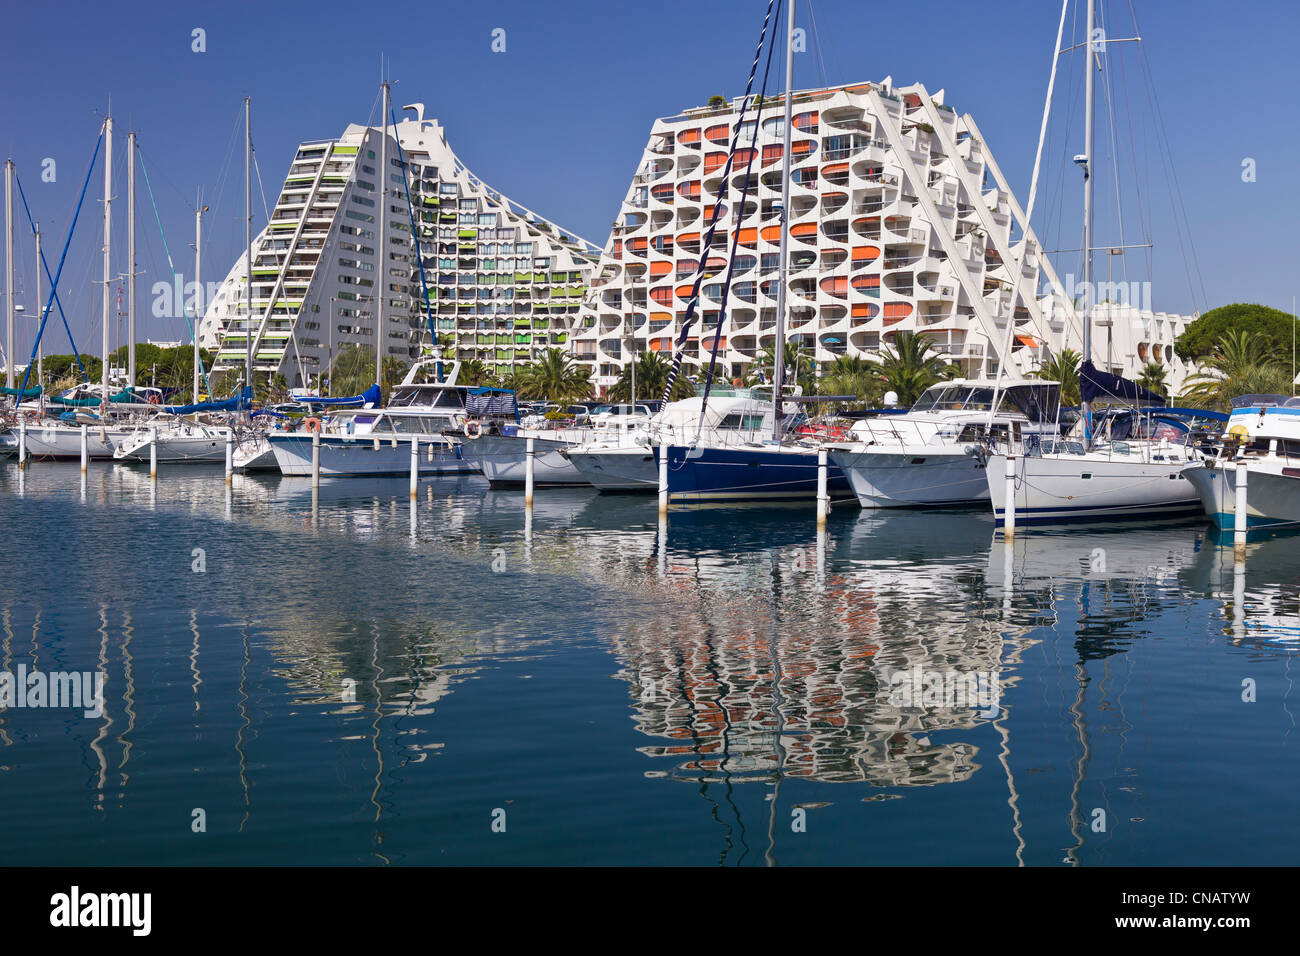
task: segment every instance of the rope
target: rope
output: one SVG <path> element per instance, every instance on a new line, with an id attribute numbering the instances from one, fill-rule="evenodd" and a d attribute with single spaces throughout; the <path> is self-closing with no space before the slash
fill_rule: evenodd
<path id="1" fill-rule="evenodd" d="M 42 312 L 42 317 L 18 394 L 15 400 L 15 407 L 21 404 L 22 396 L 26 389 L 32 367 L 35 363 L 37 349 L 45 328 L 51 304 L 57 300 L 57 285 L 63 269 L 72 237 L 93 171 L 95 162 L 103 143 L 103 128 L 101 127 L 83 185 L 59 262 L 58 269 L 53 277 L 49 277 L 48 267 L 42 250 L 42 264 L 51 283 L 49 298 Z M 80 358 L 80 353 L 73 339 L 60 303 L 59 310 L 74 350 L 74 355 L 83 374 L 83 380 L 88 381 L 88 376 Z M 32 221 L 25 195 L 19 181 L 19 191 L 30 222 Z M 35 228 L 33 221 L 33 233 Z"/>
<path id="2" fill-rule="evenodd" d="M 663 404 L 669 403 L 682 360 L 681 351 L 685 346 L 696 307 L 707 261 L 722 206 L 722 200 L 726 198 L 729 179 L 744 119 L 748 112 L 750 95 L 772 16 L 773 6 L 781 0 L 769 0 L 768 6 L 744 95 L 740 120 L 735 127 L 727 160 L 722 171 L 722 183 L 718 198 L 714 203 L 707 231 L 702 241 L 701 253 L 682 329 L 675 344 L 672 365 L 668 374 L 662 399 Z"/>
<path id="3" fill-rule="evenodd" d="M 150 182 L 142 151 L 137 142 L 137 150 L 140 154 L 140 166 L 158 227 L 160 232 L 163 247 L 174 278 L 181 278 L 180 274 L 175 267 Z M 182 285 L 182 312 L 193 340 L 197 340 L 197 310 L 196 321 L 191 322 L 188 310 L 185 305 Z M 212 392 L 206 370 L 200 363 L 200 370 L 203 377 L 204 386 L 210 396 Z M 202 296 L 202 290 L 197 288 L 195 299 L 196 308 Z"/>

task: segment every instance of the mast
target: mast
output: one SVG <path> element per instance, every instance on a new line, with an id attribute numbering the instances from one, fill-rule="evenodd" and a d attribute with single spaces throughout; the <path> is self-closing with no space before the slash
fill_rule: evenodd
<path id="1" fill-rule="evenodd" d="M 43 317 L 40 310 L 42 301 L 41 294 L 41 276 L 42 252 L 41 231 L 38 223 L 35 228 L 36 271 L 35 276 L 35 300 L 38 306 L 37 321 L 37 333 L 38 337 L 37 346 L 38 378 L 37 386 L 42 389 L 40 401 L 44 402 L 43 379 L 43 345 L 39 333 L 41 321 Z"/>
<path id="2" fill-rule="evenodd" d="M 106 413 L 109 397 L 109 338 L 111 295 L 111 212 L 112 190 L 112 141 L 113 121 L 110 115 L 105 120 L 105 164 L 103 230 L 104 234 L 103 257 L 104 285 L 102 303 L 102 382 L 101 411 Z"/>
<path id="3" fill-rule="evenodd" d="M 386 296 L 388 271 L 387 264 L 388 259 L 387 240 L 388 213 L 387 200 L 389 176 L 387 156 L 387 146 L 390 87 L 385 81 L 382 85 L 382 130 L 380 148 L 380 191 L 379 258 L 377 283 L 375 287 L 374 318 L 375 323 L 376 375 L 375 381 L 382 388 L 382 372 L 384 333 L 383 310 Z"/>
<path id="4" fill-rule="evenodd" d="M 128 318 L 128 385 L 133 388 L 136 383 L 136 333 L 135 329 L 136 311 L 135 278 L 136 274 L 135 237 L 135 174 L 136 132 L 128 132 L 128 199 L 128 272 L 127 276 Z"/>
<path id="5" fill-rule="evenodd" d="M 253 360 L 252 345 L 253 299 L 252 286 L 253 278 L 251 244 L 251 225 L 252 221 L 251 202 L 251 98 L 245 97 L 244 101 L 245 109 L 245 230 L 247 275 L 246 288 L 247 317 L 245 323 L 246 354 L 245 369 L 245 387 L 252 388 L 252 370 Z"/>
<path id="6" fill-rule="evenodd" d="M 196 206 L 195 227 L 195 282 L 193 339 L 193 386 L 192 401 L 198 403 L 201 369 L 201 359 L 199 343 L 199 326 L 202 316 L 203 289 L 201 275 L 202 237 L 202 214 L 209 208 L 200 204 Z"/>
<path id="7" fill-rule="evenodd" d="M 787 292 L 787 261 L 790 219 L 790 179 L 792 132 L 793 43 L 794 39 L 794 0 L 788 0 L 787 18 L 785 80 L 781 227 L 779 251 L 773 382 L 773 439 L 780 442 L 782 433 L 782 392 L 784 376 L 785 315 Z"/>
<path id="8" fill-rule="evenodd" d="M 12 159 L 8 159 L 5 164 L 5 202 L 6 206 L 5 229 L 6 271 L 6 305 L 7 327 L 6 352 L 6 385 L 10 388 L 14 388 L 14 323 L 15 319 L 14 298 L 15 283 L 13 255 L 13 217 L 12 210 L 14 163 Z"/>
<path id="9" fill-rule="evenodd" d="M 1085 140 L 1083 170 L 1084 174 L 1084 206 L 1082 279 L 1086 297 L 1083 319 L 1083 363 L 1090 363 L 1092 359 L 1092 336 L 1091 321 L 1094 295 L 1091 284 L 1091 273 L 1093 218 L 1093 187 L 1091 163 L 1093 158 L 1094 134 L 1094 94 L 1095 80 L 1093 66 L 1093 37 L 1095 25 L 1095 0 L 1087 0 L 1086 36 L 1085 41 Z M 1081 403 L 1084 422 L 1084 450 L 1091 449 L 1092 434 L 1091 421 L 1091 403 L 1085 400 Z"/>

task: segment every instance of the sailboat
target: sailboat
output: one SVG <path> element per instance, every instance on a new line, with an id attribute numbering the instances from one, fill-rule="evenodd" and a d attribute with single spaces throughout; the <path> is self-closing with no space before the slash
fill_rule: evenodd
<path id="1" fill-rule="evenodd" d="M 1092 296 L 1089 291 L 1083 314 L 1083 360 L 1080 370 L 1082 417 L 1068 440 L 1023 448 L 1024 453 L 1014 459 L 1014 507 L 1019 524 L 1160 517 L 1195 513 L 1201 509 L 1200 497 L 1183 472 L 1201 457 L 1193 441 L 1194 429 L 1172 413 L 1127 419 L 1127 427 L 1113 428 L 1125 418 L 1094 419 L 1093 406 L 1098 399 L 1128 405 L 1163 406 L 1163 398 L 1129 381 L 1096 368 L 1092 361 Z M 1083 222 L 1083 289 L 1092 289 L 1095 71 L 1092 57 L 1097 56 L 1098 70 L 1108 43 L 1123 41 L 1106 39 L 1096 27 L 1096 0 L 1087 0 L 1085 72 L 1085 153 L 1074 158 L 1084 175 Z M 985 472 L 997 524 L 1004 524 L 1007 501 L 1007 454 L 999 449 L 989 456 Z"/>
<path id="2" fill-rule="evenodd" d="M 676 503 L 706 502 L 814 500 L 818 492 L 818 443 L 797 438 L 794 428 L 804 420 L 798 409 L 799 389 L 785 387 L 785 330 L 790 231 L 794 25 L 794 0 L 790 0 L 786 15 L 785 85 L 783 126 L 781 222 L 771 398 L 770 439 L 757 436 L 738 442 L 707 440 L 702 432 L 703 414 L 712 390 L 712 362 L 701 403 L 700 427 L 691 441 L 667 447 L 669 501 Z M 831 498 L 852 498 L 852 490 L 838 466 L 828 468 L 828 492 Z M 743 210 L 752 178 L 746 169 L 744 194 L 736 210 Z M 715 359 L 720 336 L 716 329 L 712 339 Z M 737 123 L 737 142 L 743 123 Z M 735 141 L 727 164 L 735 155 Z M 751 166 L 756 151 L 749 150 Z M 762 97 L 757 108 L 761 120 Z"/>

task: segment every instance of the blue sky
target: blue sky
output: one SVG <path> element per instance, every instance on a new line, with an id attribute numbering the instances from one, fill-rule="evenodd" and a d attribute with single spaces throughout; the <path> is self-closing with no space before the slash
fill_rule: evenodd
<path id="1" fill-rule="evenodd" d="M 209 213 L 204 278 L 221 278 L 242 248 L 242 96 L 253 96 L 255 145 L 270 205 L 300 140 L 329 137 L 374 115 L 382 52 L 388 59 L 397 105 L 421 99 L 446 128 L 456 153 L 485 181 L 578 234 L 603 246 L 655 117 L 742 92 L 765 1 L 622 3 L 592 0 L 364 5 L 321 0 L 312 4 L 28 3 L 7 10 L 0 48 L 6 83 L 2 148 L 15 162 L 52 259 L 61 246 L 100 121 L 111 93 L 120 173 L 126 129 L 137 130 L 168 241 L 186 277 L 191 274 L 194 194 L 202 186 Z M 1127 258 L 1131 279 L 1150 279 L 1154 308 L 1184 313 L 1234 301 L 1259 301 L 1288 310 L 1299 288 L 1293 229 L 1300 203 L 1294 160 L 1300 148 L 1294 115 L 1300 6 L 1290 3 L 1135 2 L 1186 216 L 1176 219 L 1140 83 L 1135 44 L 1123 47 L 1125 92 L 1113 67 L 1120 165 L 1146 192 L 1141 201 L 1125 193 L 1125 240 L 1141 243 L 1139 217 L 1155 245 L 1149 275 L 1141 253 Z M 808 51 L 795 59 L 797 88 L 882 79 L 946 90 L 948 103 L 974 116 L 1022 202 L 1026 195 L 1060 6 L 1056 1 L 975 3 L 937 0 L 922 4 L 816 0 Z M 1067 160 L 1083 146 L 1078 121 L 1082 73 L 1076 59 L 1062 65 L 1050 153 L 1035 225 L 1049 248 L 1077 248 L 1079 179 Z M 86 202 L 60 290 L 83 349 L 98 351 L 99 204 Z M 169 274 L 142 179 L 138 211 L 142 338 L 186 338 L 183 321 L 149 318 L 149 286 Z M 1113 179 L 1099 173 L 1098 244 L 1118 242 Z M 1112 35 L 1132 35 L 1129 1 L 1099 0 Z M 22 282 L 33 280 L 32 243 L 21 206 L 16 216 Z M 56 160 L 57 182 L 41 182 L 41 161 Z M 193 28 L 206 31 L 206 53 L 191 52 Z M 1114 165 L 1099 125 L 1099 166 Z M 506 30 L 506 53 L 490 49 L 495 28 Z M 1201 271 L 1188 282 L 1189 236 Z M 1056 260 L 1060 272 L 1076 272 L 1077 255 Z M 1242 182 L 1242 162 L 1254 160 L 1255 182 Z M 68 350 L 61 330 L 49 343 L 49 351 Z M 125 232 L 115 230 L 115 261 L 125 248 Z M 114 204 L 115 223 L 125 223 L 125 201 Z M 806 3 L 798 3 L 797 20 L 809 27 Z M 97 170 L 89 195 L 98 199 L 102 176 Z M 264 219 L 255 187 L 255 225 Z"/>

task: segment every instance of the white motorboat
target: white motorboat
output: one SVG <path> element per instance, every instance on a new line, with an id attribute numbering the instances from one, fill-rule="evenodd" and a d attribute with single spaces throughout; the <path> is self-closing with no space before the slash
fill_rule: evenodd
<path id="1" fill-rule="evenodd" d="M 862 507 L 951 507 L 977 505 L 989 499 L 982 445 L 998 447 L 1055 436 L 1058 432 L 1059 384 L 1046 381 L 1029 381 L 1006 384 L 999 390 L 993 380 L 953 380 L 929 387 L 907 413 L 884 415 L 861 420 L 851 427 L 848 441 L 829 444 L 830 460 L 840 468 Z"/>
<path id="2" fill-rule="evenodd" d="M 1244 465 L 1246 472 L 1246 522 L 1248 528 L 1300 526 L 1300 400 L 1285 399 L 1283 405 L 1253 404 L 1234 409 L 1228 419 L 1219 456 L 1186 467 L 1182 474 L 1195 490 L 1206 513 L 1221 528 L 1233 528 L 1235 524 L 1236 479 L 1238 465 Z"/>
<path id="3" fill-rule="evenodd" d="M 157 421 L 140 424 L 122 438 L 115 448 L 113 457 L 118 461 L 148 462 L 156 455 L 157 461 L 171 463 L 224 463 L 227 439 L 233 434 L 230 426 L 207 424 L 185 418 L 177 418 L 166 422 Z"/>

